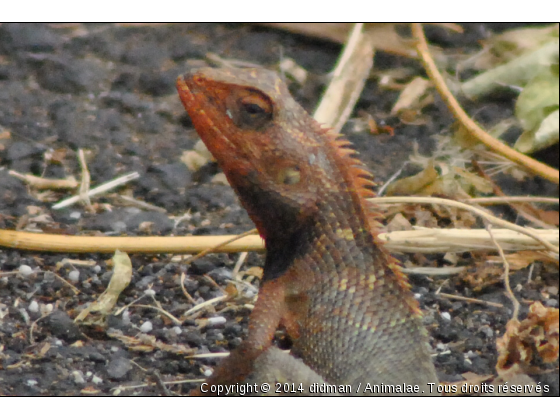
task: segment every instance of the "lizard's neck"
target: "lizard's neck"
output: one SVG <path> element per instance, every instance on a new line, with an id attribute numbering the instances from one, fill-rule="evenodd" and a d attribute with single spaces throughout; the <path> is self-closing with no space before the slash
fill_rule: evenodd
<path id="1" fill-rule="evenodd" d="M 314 273 L 325 272 L 315 278 L 321 278 L 347 266 L 349 257 L 357 261 L 369 261 L 369 264 L 361 264 L 355 268 L 365 271 L 376 269 L 372 265 L 386 266 L 390 259 L 389 255 L 380 248 L 376 238 L 379 225 L 379 215 L 373 211 L 372 206 L 366 199 L 374 196 L 372 176 L 364 169 L 362 163 L 354 157 L 354 150 L 348 148 L 349 144 L 346 140 L 339 140 L 329 131 L 324 131 L 324 150 L 332 165 L 332 170 L 339 173 L 333 178 L 340 179 L 339 185 L 325 184 L 318 182 L 314 185 L 316 191 L 314 211 L 306 217 L 301 218 L 295 217 L 291 220 L 283 220 L 289 213 L 283 212 L 281 217 L 266 220 L 266 234 L 265 238 L 267 254 L 264 270 L 264 280 L 272 279 L 280 276 L 289 268 L 312 263 L 311 259 L 324 260 L 333 259 L 329 266 L 320 265 L 313 267 Z M 267 198 L 269 209 L 271 200 Z"/>

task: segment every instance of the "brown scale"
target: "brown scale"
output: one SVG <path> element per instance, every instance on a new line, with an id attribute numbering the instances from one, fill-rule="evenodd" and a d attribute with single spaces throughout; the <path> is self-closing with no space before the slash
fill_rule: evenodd
<path id="1" fill-rule="evenodd" d="M 265 241 L 267 252 L 261 289 L 250 320 L 248 337 L 216 370 L 209 383 L 230 384 L 244 380 L 252 373 L 255 360 L 270 348 L 275 329 L 283 325 L 293 342 L 292 353 L 329 382 L 335 384 L 381 383 L 390 384 L 406 383 L 419 385 L 426 391 L 428 382 L 438 383 L 426 343 L 426 333 L 421 323 L 421 313 L 406 278 L 400 271 L 397 262 L 384 250 L 377 237 L 380 216 L 366 199 L 374 196 L 372 175 L 364 169 L 350 143 L 322 127 L 293 100 L 285 85 L 275 73 L 260 69 L 215 69 L 205 68 L 179 77 L 177 83 L 180 96 L 200 136 L 219 164 Z"/>

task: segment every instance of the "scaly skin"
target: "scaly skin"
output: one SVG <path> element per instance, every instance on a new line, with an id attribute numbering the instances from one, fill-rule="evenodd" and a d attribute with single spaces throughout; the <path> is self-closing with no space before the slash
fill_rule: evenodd
<path id="1" fill-rule="evenodd" d="M 249 323 L 248 337 L 216 370 L 209 384 L 232 384 L 246 380 L 254 371 L 255 360 L 270 348 L 274 332 L 282 325 L 293 342 L 292 354 L 331 384 L 351 384 L 355 388 L 360 384 L 418 384 L 422 391 L 429 392 L 428 383 L 438 383 L 426 342 L 427 334 L 421 323 L 421 312 L 397 263 L 385 250 L 377 238 L 378 218 L 374 207 L 364 199 L 372 196 L 373 178 L 363 167 L 349 143 L 323 128 L 294 101 L 283 82 L 275 73 L 260 69 L 219 69 L 203 68 L 179 77 L 177 85 L 181 99 L 198 133 L 219 164 L 265 241 L 267 252 L 261 289 Z"/>

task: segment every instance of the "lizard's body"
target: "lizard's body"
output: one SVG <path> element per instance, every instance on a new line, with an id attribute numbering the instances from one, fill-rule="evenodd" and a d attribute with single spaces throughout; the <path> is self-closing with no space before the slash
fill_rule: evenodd
<path id="1" fill-rule="evenodd" d="M 354 155 L 349 143 L 321 127 L 291 97 L 284 83 L 273 72 L 257 69 L 201 69 L 178 78 L 178 89 L 182 100 L 199 134 L 218 162 L 265 241 L 267 253 L 259 298 L 250 319 L 248 337 L 216 370 L 209 383 L 230 384 L 243 381 L 253 374 L 255 361 L 270 347 L 275 330 L 282 325 L 293 342 L 291 353 L 331 384 L 402 384 L 419 385 L 421 390 L 429 392 L 428 383 L 437 383 L 417 302 L 412 298 L 407 280 L 399 270 L 395 261 L 384 249 L 376 238 L 378 229 L 377 214 L 365 198 L 373 196 L 371 177 Z M 266 363 L 260 363 L 259 369 L 267 369 Z"/>

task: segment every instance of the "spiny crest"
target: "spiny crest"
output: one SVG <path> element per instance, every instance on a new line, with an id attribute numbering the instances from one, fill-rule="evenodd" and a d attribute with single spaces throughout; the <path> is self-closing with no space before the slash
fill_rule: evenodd
<path id="1" fill-rule="evenodd" d="M 414 298 L 409 292 L 411 287 L 407 277 L 403 274 L 400 268 L 400 263 L 388 253 L 381 241 L 377 237 L 381 223 L 382 215 L 377 211 L 375 206 L 366 199 L 375 197 L 374 189 L 376 185 L 372 174 L 365 168 L 363 163 L 357 158 L 358 152 L 353 148 L 353 144 L 349 141 L 343 138 L 338 137 L 335 133 L 328 129 L 323 132 L 327 135 L 329 145 L 335 149 L 335 158 L 339 164 L 339 169 L 347 171 L 343 175 L 356 193 L 360 202 L 364 213 L 365 223 L 373 238 L 375 244 L 384 256 L 387 265 L 395 275 L 397 284 L 405 293 L 405 299 L 415 316 L 421 317 L 422 315 L 418 302 Z"/>

